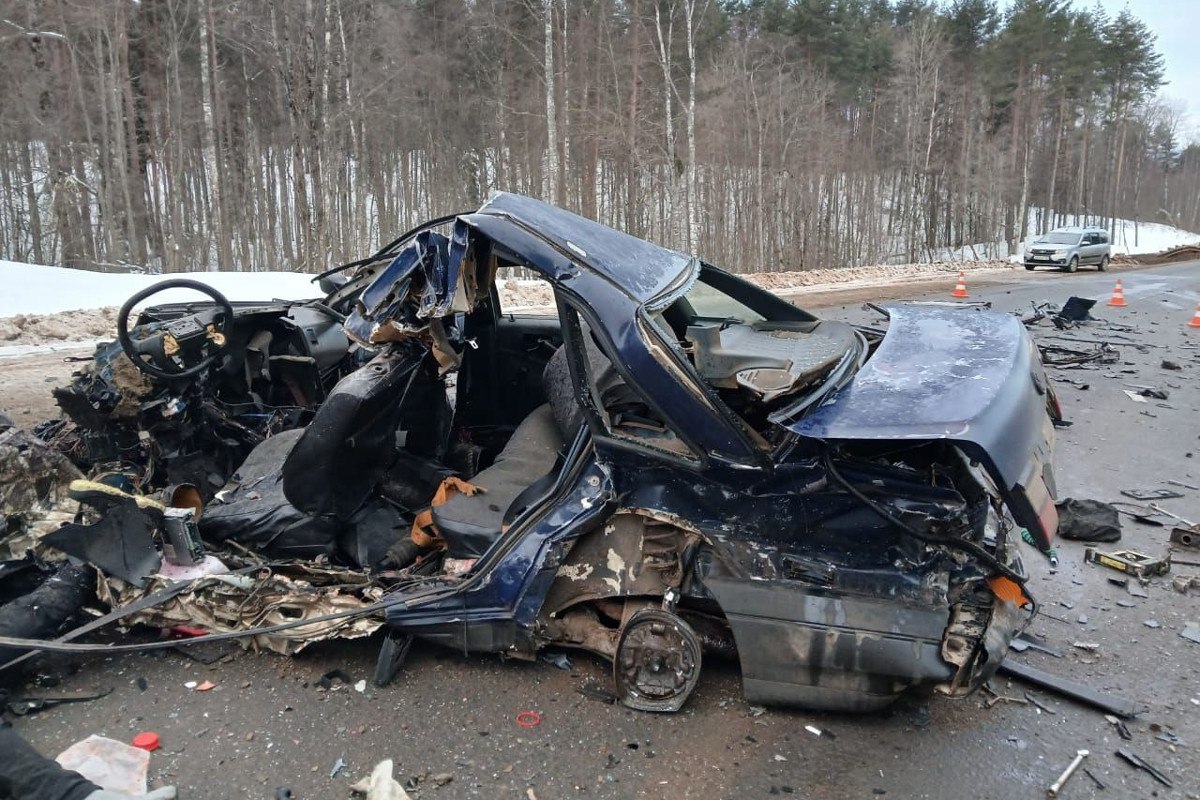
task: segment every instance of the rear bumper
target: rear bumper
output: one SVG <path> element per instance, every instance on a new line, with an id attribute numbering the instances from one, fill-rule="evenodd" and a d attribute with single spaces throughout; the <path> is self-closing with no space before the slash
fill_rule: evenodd
<path id="1" fill-rule="evenodd" d="M 838 712 L 865 712 L 885 708 L 909 688 L 932 688 L 955 697 L 970 694 L 996 673 L 1011 641 L 1025 623 L 1025 614 L 1010 603 L 997 601 L 989 608 L 971 610 L 975 617 L 985 619 L 973 636 L 963 637 L 964 626 L 954 623 L 963 613 L 944 604 L 925 606 L 902 605 L 893 599 L 830 592 L 788 581 L 753 581 L 709 578 L 705 585 L 716 595 L 735 637 L 748 702 L 787 705 Z"/>

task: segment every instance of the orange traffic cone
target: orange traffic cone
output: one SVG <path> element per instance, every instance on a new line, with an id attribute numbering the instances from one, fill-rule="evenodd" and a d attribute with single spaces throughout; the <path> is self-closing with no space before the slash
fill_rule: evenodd
<path id="1" fill-rule="evenodd" d="M 1121 279 L 1117 278 L 1111 299 L 1106 304 L 1111 307 L 1125 307 L 1128 305 L 1124 297 L 1123 287 Z"/>
<path id="2" fill-rule="evenodd" d="M 951 297 L 958 298 L 968 298 L 969 296 L 965 282 L 965 276 L 963 271 L 960 271 L 957 279 L 956 285 L 951 294 Z"/>
<path id="3" fill-rule="evenodd" d="M 1187 326 L 1191 328 L 1200 328 L 1200 304 L 1199 302 L 1192 318 Z"/>

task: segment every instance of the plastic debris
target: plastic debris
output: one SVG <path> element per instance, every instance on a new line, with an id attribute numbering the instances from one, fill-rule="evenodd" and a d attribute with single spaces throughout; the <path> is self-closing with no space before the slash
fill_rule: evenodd
<path id="1" fill-rule="evenodd" d="M 147 775 L 150 758 L 149 751 L 105 737 L 93 735 L 70 746 L 56 757 L 58 764 L 66 769 L 75 771 L 103 789 L 135 796 L 145 795 L 147 787 Z"/>
<path id="2" fill-rule="evenodd" d="M 369 776 L 357 782 L 350 787 L 352 792 L 365 795 L 367 800 L 410 800 L 410 797 L 401 785 L 393 777 L 394 763 L 389 759 L 380 762 L 376 765 Z"/>

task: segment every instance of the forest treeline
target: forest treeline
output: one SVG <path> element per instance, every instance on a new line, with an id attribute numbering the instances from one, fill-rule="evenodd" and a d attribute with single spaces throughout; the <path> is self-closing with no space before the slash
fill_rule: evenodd
<path id="1" fill-rule="evenodd" d="M 1015 0 L 1002 9 L 991 0 L 155 0 L 0 0 L 0 258 L 100 268 L 134 264 L 170 272 L 195 269 L 320 269 L 355 258 L 425 218 L 474 209 L 495 189 L 527 193 L 742 272 L 924 259 L 950 248 L 1001 240 L 1013 244 L 1060 219 L 1030 209 L 1085 215 L 1101 224 L 1119 216 L 1200 229 L 1200 146 L 1180 142 L 1182 110 L 1158 98 L 1163 70 L 1153 34 L 1129 10 L 1113 17 L 1060 0 Z"/>

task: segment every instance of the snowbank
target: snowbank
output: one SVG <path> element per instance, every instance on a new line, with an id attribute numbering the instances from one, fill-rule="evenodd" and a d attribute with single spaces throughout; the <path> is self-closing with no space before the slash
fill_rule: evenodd
<path id="1" fill-rule="evenodd" d="M 1139 222 L 1123 219 L 1117 219 L 1114 226 L 1108 225 L 1102 226 L 1114 233 L 1112 240 L 1112 251 L 1114 255 L 1126 254 L 1131 255 L 1156 253 L 1182 245 L 1200 244 L 1200 234 L 1159 223 Z M 1094 216 L 1066 215 L 1064 221 L 1058 223 L 1059 217 L 1055 216 L 1056 223 L 1050 227 L 1100 225 L 1100 219 Z M 1039 231 L 1039 221 L 1040 209 L 1030 209 L 1029 231 Z M 1031 233 L 1026 243 L 1030 242 L 1037 237 Z"/>
<path id="2" fill-rule="evenodd" d="M 302 299 L 320 297 L 324 293 L 311 281 L 312 275 L 292 272 L 256 272 L 234 273 L 208 272 L 171 275 L 154 275 L 94 272 L 82 270 L 0 261 L 0 317 L 49 314 L 74 310 L 119 307 L 134 293 L 168 278 L 188 278 L 212 286 L 231 300 Z M 201 295 L 194 290 L 167 290 L 153 299 L 154 304 L 201 299 Z"/>

